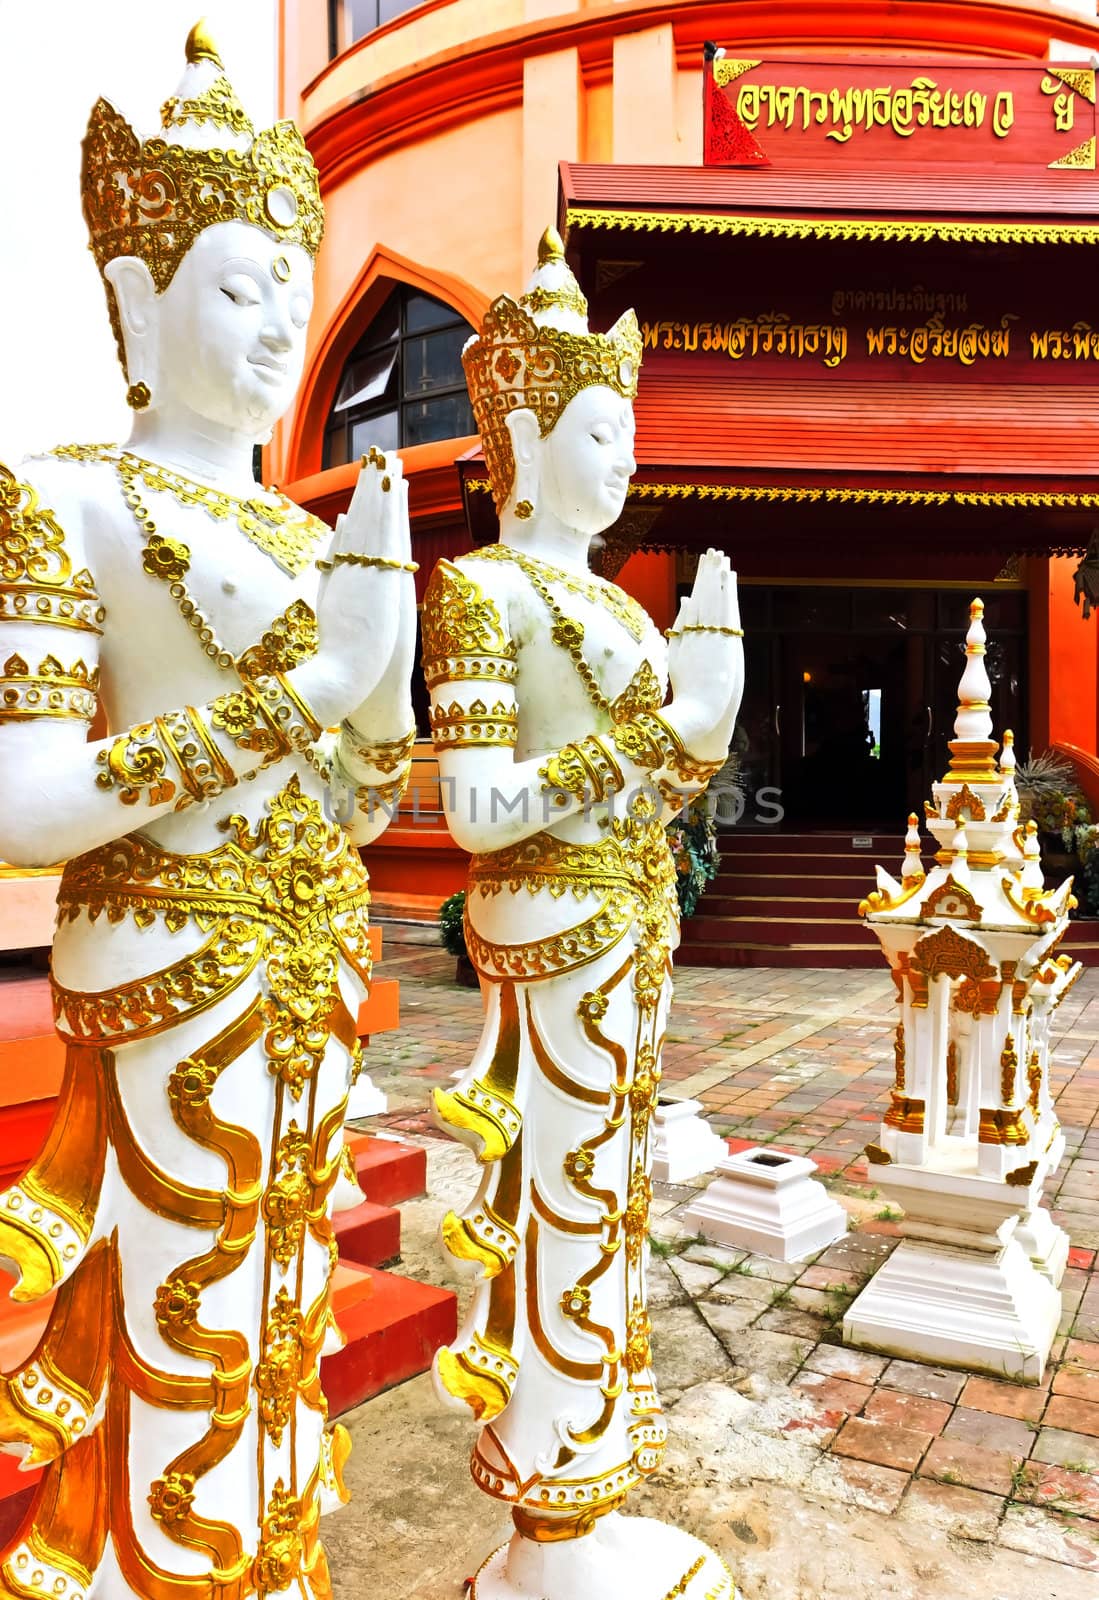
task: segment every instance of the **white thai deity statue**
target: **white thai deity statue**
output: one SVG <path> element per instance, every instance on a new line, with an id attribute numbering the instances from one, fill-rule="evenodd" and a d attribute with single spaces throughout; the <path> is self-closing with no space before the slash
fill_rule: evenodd
<path id="1" fill-rule="evenodd" d="M 318 1359 L 338 1341 L 329 1307 L 334 1205 L 354 1201 L 340 1136 L 348 1090 L 360 1059 L 355 1020 L 369 980 L 366 878 L 356 850 L 385 826 L 385 803 L 406 776 L 412 724 L 408 682 L 415 621 L 405 490 L 398 460 L 373 453 L 335 533 L 251 477 L 252 450 L 291 403 L 300 377 L 323 219 L 316 170 L 292 123 L 255 134 L 203 29 L 194 29 L 181 88 L 163 109 L 163 132 L 143 142 L 106 101 L 94 106 L 84 147 L 83 205 L 137 415 L 126 446 L 69 446 L 0 475 L 0 855 L 25 867 L 66 860 L 51 971 L 56 1019 L 68 1055 L 58 1113 L 45 1152 L 21 1182 L 0 1195 L 0 1253 L 17 1267 L 19 1301 L 57 1293 L 41 1344 L 20 1369 L 0 1379 L 0 1441 L 47 1471 L 27 1522 L 0 1560 L 0 1593 L 194 1600 L 330 1592 L 317 1517 L 340 1498 L 346 1432 L 327 1433 Z M 110 732 L 87 740 L 98 705 Z"/>
<path id="2" fill-rule="evenodd" d="M 658 1522 L 614 1516 L 630 1488 L 659 1465 L 666 1432 L 651 1367 L 645 1284 L 651 1127 L 678 932 L 674 876 L 664 824 L 725 760 L 742 689 L 743 663 L 735 580 L 723 555 L 707 551 L 667 644 L 635 600 L 588 570 L 590 541 L 620 516 L 634 468 L 634 406 L 642 343 L 631 311 L 606 335 L 588 333 L 586 302 L 551 228 L 525 295 L 497 298 L 463 358 L 499 514 L 501 542 L 435 568 L 424 605 L 424 663 L 448 820 L 456 841 L 472 852 L 465 936 L 485 997 L 485 1027 L 471 1066 L 451 1092 L 436 1092 L 438 1118 L 476 1151 L 485 1173 L 473 1203 L 443 1223 L 448 1251 L 481 1273 L 459 1338 L 436 1358 L 435 1381 L 443 1399 L 470 1409 L 480 1424 L 471 1469 L 481 1489 L 512 1507 L 515 1535 L 477 1575 L 474 1596 L 651 1600 L 730 1596 L 733 1582 L 722 1561 L 694 1538 Z"/>

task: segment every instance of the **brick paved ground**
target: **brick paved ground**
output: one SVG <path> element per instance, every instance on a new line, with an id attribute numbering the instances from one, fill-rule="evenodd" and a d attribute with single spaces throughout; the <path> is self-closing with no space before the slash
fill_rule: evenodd
<path id="1" fill-rule="evenodd" d="M 1099 1573 L 1099 1124 L 1099 972 L 1085 974 L 1058 1013 L 1052 1079 L 1067 1140 L 1067 1158 L 1046 1193 L 1074 1245 L 1063 1288 L 1065 1315 L 1042 1387 L 1024 1387 L 844 1349 L 840 1341 L 843 1310 L 896 1243 L 897 1226 L 868 1176 L 862 1147 L 875 1135 L 892 1079 L 893 986 L 885 972 L 697 969 L 680 973 L 664 1063 L 665 1089 L 702 1100 L 712 1123 L 737 1148 L 764 1141 L 809 1154 L 852 1217 L 852 1232 L 811 1262 L 786 1266 L 685 1238 L 678 1217 L 693 1190 L 658 1186 L 653 1223 L 653 1303 L 667 1311 L 655 1327 L 656 1365 L 665 1397 L 671 1401 L 709 1374 L 682 1372 L 676 1317 L 701 1318 L 725 1352 L 721 1380 L 757 1402 L 734 1423 L 746 1459 L 765 1441 L 769 1458 L 760 1474 L 908 1522 L 927 1522 L 956 1536 Z M 384 970 L 402 978 L 402 1032 L 370 1049 L 368 1068 L 390 1097 L 389 1124 L 415 1134 L 431 1131 L 423 1110 L 430 1087 L 467 1062 L 481 1025 L 479 995 L 453 986 L 451 961 L 436 950 L 392 946 Z"/>

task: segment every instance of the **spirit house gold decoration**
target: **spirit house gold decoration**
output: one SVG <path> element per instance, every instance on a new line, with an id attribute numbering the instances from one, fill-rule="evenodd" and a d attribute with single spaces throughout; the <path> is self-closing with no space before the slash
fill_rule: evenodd
<path id="1" fill-rule="evenodd" d="M 860 907 L 889 961 L 897 995 L 896 1080 L 878 1141 L 867 1148 L 876 1184 L 905 1209 L 902 1243 L 848 1311 L 843 1329 L 847 1341 L 919 1360 L 950 1363 L 1034 1381 L 1040 1378 L 1060 1317 L 1059 1285 L 1069 1241 L 1040 1204 L 1042 1188 L 1064 1153 L 1048 1079 L 1050 1019 L 1081 970 L 1056 952 L 1073 905 L 1070 881 L 1050 892 L 1044 889 L 1034 823 L 1020 829 L 1012 734 L 1005 731 L 999 758 L 992 730 L 982 602 L 973 601 L 949 769 L 926 808 L 926 826 L 939 846 L 929 872 L 923 872 L 916 816 L 911 816 L 900 880 L 878 867 L 878 887 Z"/>

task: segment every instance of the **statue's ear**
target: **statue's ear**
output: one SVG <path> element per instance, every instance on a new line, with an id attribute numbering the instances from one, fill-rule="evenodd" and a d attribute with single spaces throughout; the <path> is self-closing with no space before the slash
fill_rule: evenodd
<path id="1" fill-rule="evenodd" d="M 111 286 L 119 311 L 124 333 L 142 339 L 149 331 L 154 305 L 157 297 L 154 281 L 147 265 L 143 260 L 132 256 L 116 258 L 105 265 L 104 274 Z"/>
<path id="2" fill-rule="evenodd" d="M 540 438 L 540 428 L 534 412 L 527 407 L 509 412 L 505 420 L 511 438 L 513 454 L 517 467 L 529 467 L 535 460 L 538 442 Z"/>

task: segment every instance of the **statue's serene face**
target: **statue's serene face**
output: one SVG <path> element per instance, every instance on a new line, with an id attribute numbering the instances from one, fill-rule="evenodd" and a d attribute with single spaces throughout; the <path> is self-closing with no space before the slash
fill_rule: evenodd
<path id="1" fill-rule="evenodd" d="M 155 304 L 157 358 L 153 403 L 182 404 L 200 417 L 248 435 L 263 436 L 291 405 L 301 377 L 312 298 L 313 260 L 301 246 L 281 244 L 258 228 L 235 221 L 216 224 L 200 233 Z"/>
<path id="2" fill-rule="evenodd" d="M 615 522 L 623 509 L 631 476 L 636 469 L 634 454 L 635 423 L 632 403 L 608 387 L 593 386 L 582 389 L 569 403 L 553 430 L 541 443 L 542 460 L 538 495 L 539 505 L 566 524 L 592 537 Z"/>

